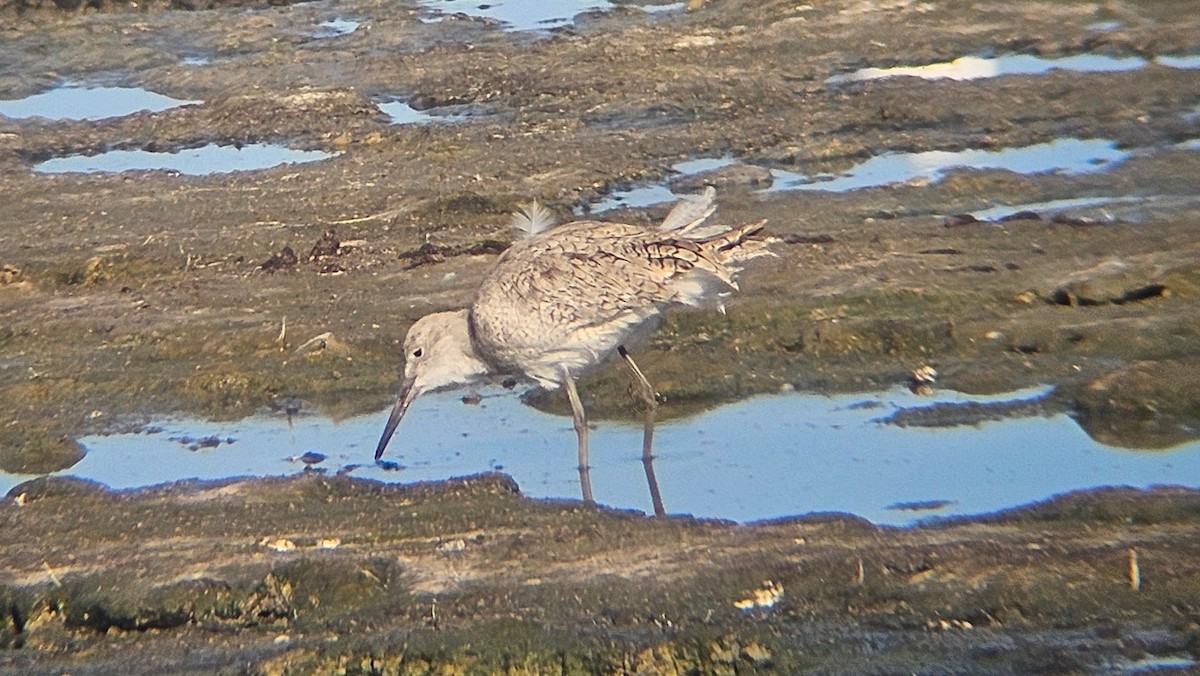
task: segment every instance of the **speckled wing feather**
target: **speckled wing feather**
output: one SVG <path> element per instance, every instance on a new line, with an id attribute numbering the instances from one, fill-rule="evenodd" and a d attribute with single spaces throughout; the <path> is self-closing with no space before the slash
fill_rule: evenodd
<path id="1" fill-rule="evenodd" d="M 678 234 L 686 234 L 691 230 L 705 222 L 716 211 L 715 196 L 715 189 L 709 185 L 700 195 L 685 195 L 678 201 L 659 226 L 659 230 L 674 230 Z"/>
<path id="2" fill-rule="evenodd" d="M 663 312 L 673 304 L 697 305 L 734 285 L 735 269 L 725 263 L 737 261 L 736 250 L 762 227 L 761 223 L 729 228 L 708 239 L 694 240 L 675 231 L 649 230 L 631 225 L 585 221 L 567 224 L 513 244 L 482 283 L 470 314 L 472 340 L 489 361 L 529 375 L 548 387 L 558 385 L 560 365 L 575 374 L 603 360 L 620 344 L 633 342 L 640 333 L 652 330 Z"/>

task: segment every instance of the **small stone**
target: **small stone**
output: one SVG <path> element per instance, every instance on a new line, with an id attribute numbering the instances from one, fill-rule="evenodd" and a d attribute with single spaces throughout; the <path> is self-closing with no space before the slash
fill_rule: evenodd
<path id="1" fill-rule="evenodd" d="M 278 538 L 265 544 L 267 548 L 277 552 L 290 552 L 296 550 L 296 545 L 291 540 L 284 538 Z"/>
<path id="2" fill-rule="evenodd" d="M 743 658 L 752 662 L 757 666 L 765 666 L 771 663 L 772 656 L 770 650 L 755 641 L 742 648 L 741 655 Z"/>
<path id="3" fill-rule="evenodd" d="M 943 217 L 943 227 L 950 228 L 959 227 L 972 224 L 979 223 L 979 219 L 970 214 L 954 214 Z"/>
<path id="4" fill-rule="evenodd" d="M 23 275 L 21 269 L 11 264 L 2 264 L 0 267 L 0 285 L 8 285 L 20 281 Z"/>

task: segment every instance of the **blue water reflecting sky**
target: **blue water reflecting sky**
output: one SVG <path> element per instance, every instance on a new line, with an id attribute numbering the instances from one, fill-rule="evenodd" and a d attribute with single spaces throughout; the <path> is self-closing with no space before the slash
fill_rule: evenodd
<path id="1" fill-rule="evenodd" d="M 76 84 L 69 84 L 21 99 L 0 100 L 0 115 L 16 119 L 38 117 L 50 120 L 95 120 L 123 116 L 144 110 L 156 112 L 188 104 L 197 104 L 203 102 L 175 99 L 140 88 L 116 87 L 88 87 Z"/>
<path id="2" fill-rule="evenodd" d="M 1024 174 L 1055 172 L 1074 174 L 1101 171 L 1127 158 L 1132 152 L 1117 148 L 1114 141 L 1106 139 L 1082 139 L 1068 138 L 1029 146 L 993 150 L 971 149 L 960 151 L 929 151 L 917 153 L 889 153 L 873 157 L 840 174 L 824 174 L 809 176 L 777 169 L 771 170 L 775 180 L 771 190 L 816 190 L 838 192 L 908 181 L 921 178 L 938 181 L 952 168 L 1002 169 Z"/>
<path id="3" fill-rule="evenodd" d="M 333 157 L 336 153 L 308 150 L 298 150 L 277 144 L 259 143 L 239 146 L 209 144 L 201 147 L 185 149 L 175 152 L 151 152 L 143 150 L 115 150 L 95 155 L 74 155 L 50 159 L 36 165 L 33 170 L 45 173 L 99 172 L 119 172 L 133 170 L 168 170 L 187 175 L 203 175 L 270 168 L 281 164 L 310 162 Z"/>
<path id="4" fill-rule="evenodd" d="M 964 56 L 951 61 L 934 63 L 917 66 L 875 67 L 864 68 L 848 73 L 832 76 L 826 80 L 830 83 L 856 82 L 902 76 L 918 77 L 924 79 L 972 80 L 1009 75 L 1043 74 L 1056 70 L 1091 73 L 1104 72 L 1120 72 L 1144 68 L 1151 62 L 1138 56 L 1117 57 L 1100 54 L 1081 54 L 1056 58 L 1047 58 L 1024 54 L 1011 54 L 997 57 Z M 1153 62 L 1163 66 L 1180 69 L 1200 68 L 1200 56 L 1160 56 L 1155 58 Z"/>
<path id="5" fill-rule="evenodd" d="M 1039 500 L 1066 491 L 1103 485 L 1200 484 L 1200 443 L 1163 451 L 1130 451 L 1093 442 L 1068 416 L 1038 417 L 943 429 L 901 428 L 876 422 L 899 406 L 925 405 L 937 401 L 985 401 L 948 391 L 926 399 L 899 389 L 877 394 L 828 397 L 794 393 L 759 397 L 660 425 L 656 439 L 656 470 L 667 511 L 744 521 L 824 511 L 845 511 L 882 523 L 907 524 L 926 516 L 982 513 Z M 523 405 L 514 393 L 488 390 L 480 406 L 464 405 L 458 393 L 429 394 L 415 402 L 384 457 L 405 467 L 392 472 L 372 464 L 372 453 L 387 412 L 335 422 L 319 416 L 300 416 L 291 430 L 282 414 L 260 416 L 233 423 L 213 423 L 186 419 L 160 422 L 161 432 L 84 438 L 89 455 L 62 474 L 91 478 L 121 489 L 187 478 L 213 479 L 244 475 L 282 475 L 302 471 L 303 463 L 288 459 L 312 450 L 326 455 L 328 472 L 361 463 L 350 475 L 389 481 L 433 480 L 499 469 L 514 476 L 525 494 L 536 497 L 579 497 L 574 434 L 569 417 L 550 416 Z M 640 457 L 640 424 L 600 422 L 592 435 L 592 480 L 597 500 L 606 505 L 650 511 L 651 505 Z M 891 509 L 896 503 L 946 501 L 943 509 L 919 512 Z M 215 448 L 188 450 L 190 442 L 211 435 L 222 440 Z M 28 477 L 0 474 L 0 491 Z M 1029 390 L 1010 397 L 1030 397 L 1041 393 Z"/>
<path id="6" fill-rule="evenodd" d="M 443 14 L 461 13 L 499 20 L 510 30 L 542 30 L 570 24 L 576 15 L 584 11 L 612 9 L 613 5 L 607 0 L 558 0 L 554 2 L 546 2 L 539 0 L 489 0 L 485 2 L 478 0 L 422 0 L 422 4 Z"/>

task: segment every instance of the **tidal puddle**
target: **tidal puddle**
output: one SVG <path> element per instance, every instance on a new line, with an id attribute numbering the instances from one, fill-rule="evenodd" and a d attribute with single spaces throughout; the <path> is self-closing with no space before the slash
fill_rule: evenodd
<path id="1" fill-rule="evenodd" d="M 49 159 L 34 166 L 35 171 L 45 173 L 84 173 L 107 172 L 116 173 L 133 170 L 167 170 L 181 174 L 194 176 L 264 169 L 286 164 L 312 162 L 332 157 L 337 154 L 323 151 L 297 150 L 276 144 L 261 143 L 238 146 L 209 144 L 201 147 L 171 152 L 153 152 L 141 150 L 115 150 L 90 156 L 74 155 Z"/>
<path id="2" fill-rule="evenodd" d="M 1120 673 L 1129 674 L 1157 674 L 1180 673 L 1193 673 L 1192 671 L 1198 664 L 1196 660 L 1186 655 L 1172 655 L 1168 656 L 1150 656 L 1125 663 Z"/>
<path id="3" fill-rule="evenodd" d="M 543 2 L 539 0 L 497 0 L 493 1 L 469 0 L 422 0 L 422 4 L 442 15 L 459 13 L 501 21 L 506 29 L 517 31 L 543 31 L 572 24 L 578 14 L 589 11 L 604 11 L 612 8 L 613 4 L 606 0 L 561 0 L 557 2 Z"/>
<path id="4" fill-rule="evenodd" d="M 987 209 L 970 212 L 973 216 L 982 221 L 992 221 L 1001 220 L 1019 213 L 1036 213 L 1043 217 L 1058 212 L 1071 209 L 1102 207 L 1108 205 L 1139 203 L 1146 202 L 1161 198 L 1132 196 L 1110 197 L 1097 196 L 1091 197 L 1071 198 L 1034 203 L 1028 203 L 1016 205 L 1000 205 Z"/>
<path id="5" fill-rule="evenodd" d="M 1055 172 L 1077 174 L 1103 171 L 1133 154 L 1117 148 L 1115 141 L 1104 139 L 1077 139 L 1069 138 L 1030 146 L 997 150 L 930 151 L 918 153 L 890 153 L 873 157 L 841 174 L 819 174 L 810 176 L 772 168 L 775 180 L 769 191 L 794 190 L 816 190 L 838 192 L 904 182 L 922 178 L 937 182 L 948 170 L 958 168 L 983 169 L 1001 169 L 1023 174 Z"/>
<path id="6" fill-rule="evenodd" d="M 1154 452 L 1121 450 L 1092 441 L 1067 415 L 1019 418 L 950 428 L 904 427 L 879 422 L 899 409 L 942 402 L 989 402 L 1036 399 L 1047 393 L 1039 388 L 996 397 L 974 397 L 952 392 L 923 397 L 898 389 L 875 394 L 826 397 L 793 393 L 759 397 L 684 419 L 661 423 L 657 430 L 655 470 L 667 512 L 745 521 L 826 511 L 852 512 L 878 523 L 905 525 L 926 517 L 984 513 L 1040 500 L 1067 491 L 1110 485 L 1196 484 L 1200 471 L 1200 442 Z M 323 471 L 392 482 L 415 482 L 497 470 L 513 475 L 527 496 L 577 499 L 580 495 L 571 418 L 549 415 L 523 405 L 516 394 L 496 388 L 484 391 L 480 405 L 464 405 L 460 393 L 429 394 L 414 403 L 384 458 L 387 466 L 372 464 L 373 451 L 387 415 L 386 411 L 335 422 L 319 416 L 297 416 L 291 429 L 284 415 L 263 415 L 228 424 L 185 419 L 157 421 L 152 432 L 83 438 L 88 455 L 74 467 L 55 473 L 95 480 L 120 489 L 191 478 L 207 479 L 291 474 L 305 471 L 305 459 Z M 592 484 L 602 504 L 650 512 L 651 504 L 640 453 L 641 425 L 601 421 L 592 432 Z M 29 477 L 0 473 L 0 493 Z"/>
<path id="7" fill-rule="evenodd" d="M 335 18 L 318 23 L 314 36 L 316 39 L 326 39 L 351 34 L 358 30 L 361 24 L 360 22 L 343 18 Z"/>
<path id="8" fill-rule="evenodd" d="M 667 14 L 686 10 L 686 2 L 678 2 L 661 5 L 640 5 L 639 9 L 648 14 Z"/>
<path id="9" fill-rule="evenodd" d="M 378 103 L 377 107 L 391 118 L 392 124 L 429 124 L 458 122 L 468 119 L 471 115 L 452 112 L 448 109 L 430 110 L 417 110 L 403 100 L 397 99 Z"/>
<path id="10" fill-rule="evenodd" d="M 0 100 L 0 115 L 14 119 L 41 118 L 48 120 L 96 120 L 120 117 L 142 111 L 157 112 L 181 106 L 204 103 L 200 101 L 174 99 L 142 88 L 112 87 L 90 87 L 79 84 L 67 84 L 41 93 L 20 99 Z"/>
<path id="11" fill-rule="evenodd" d="M 796 190 L 838 192 L 902 183 L 915 180 L 940 181 L 950 169 L 1003 170 L 1024 174 L 1056 172 L 1070 175 L 1104 171 L 1131 156 L 1133 151 L 1118 149 L 1115 141 L 1106 139 L 1080 139 L 1068 138 L 1035 145 L 997 150 L 929 151 L 918 153 L 888 153 L 873 157 L 840 174 L 824 173 L 809 175 L 776 168 L 770 169 L 771 185 L 760 192 L 772 192 Z M 624 207 L 637 208 L 678 200 L 680 196 L 669 187 L 672 181 L 739 164 L 736 158 L 723 157 L 692 160 L 672 165 L 669 179 L 614 192 L 599 202 L 575 209 L 576 215 Z M 1189 141 L 1172 147 L 1183 150 L 1194 149 Z"/>
<path id="12" fill-rule="evenodd" d="M 1155 61 L 1161 65 L 1173 68 L 1182 69 L 1200 69 L 1200 55 L 1189 55 L 1187 56 L 1162 56 L 1156 57 Z"/>
<path id="13" fill-rule="evenodd" d="M 588 206 L 588 211 L 601 212 L 617 208 L 639 208 L 661 203 L 676 201 L 681 197 L 672 191 L 667 182 L 641 185 L 624 190 L 616 191 L 600 202 Z M 720 158 L 704 158 L 685 161 L 671 166 L 672 179 L 691 176 L 737 164 L 737 160 L 726 157 Z M 576 215 L 581 215 L 585 212 L 581 206 L 576 209 Z"/>
<path id="14" fill-rule="evenodd" d="M 1015 54 L 996 57 L 965 56 L 951 61 L 915 66 L 903 66 L 884 68 L 868 67 L 848 73 L 831 76 L 825 81 L 830 84 L 866 81 L 893 77 L 906 76 L 931 79 L 973 80 L 1009 75 L 1043 74 L 1056 70 L 1088 73 L 1129 71 L 1145 68 L 1150 62 L 1140 57 L 1116 57 L 1094 54 L 1086 54 L 1050 59 L 1029 55 Z M 1155 58 L 1154 62 L 1167 67 L 1182 69 L 1200 68 L 1200 56 L 1160 56 Z"/>

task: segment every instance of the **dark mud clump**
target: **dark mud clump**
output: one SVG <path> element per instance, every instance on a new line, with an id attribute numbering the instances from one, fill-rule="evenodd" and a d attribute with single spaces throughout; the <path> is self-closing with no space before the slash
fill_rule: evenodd
<path id="1" fill-rule="evenodd" d="M 1053 393 L 1012 401 L 990 402 L 936 403 L 925 406 L 901 408 L 878 421 L 903 427 L 949 427 L 967 425 L 977 425 L 985 422 L 1033 416 L 1048 416 L 1063 412 L 1066 404 L 1053 398 Z"/>
<path id="2" fill-rule="evenodd" d="M 289 246 L 285 245 L 280 251 L 272 255 L 259 266 L 261 270 L 273 273 L 282 270 L 292 269 L 298 264 L 299 260 L 293 249 Z"/>

